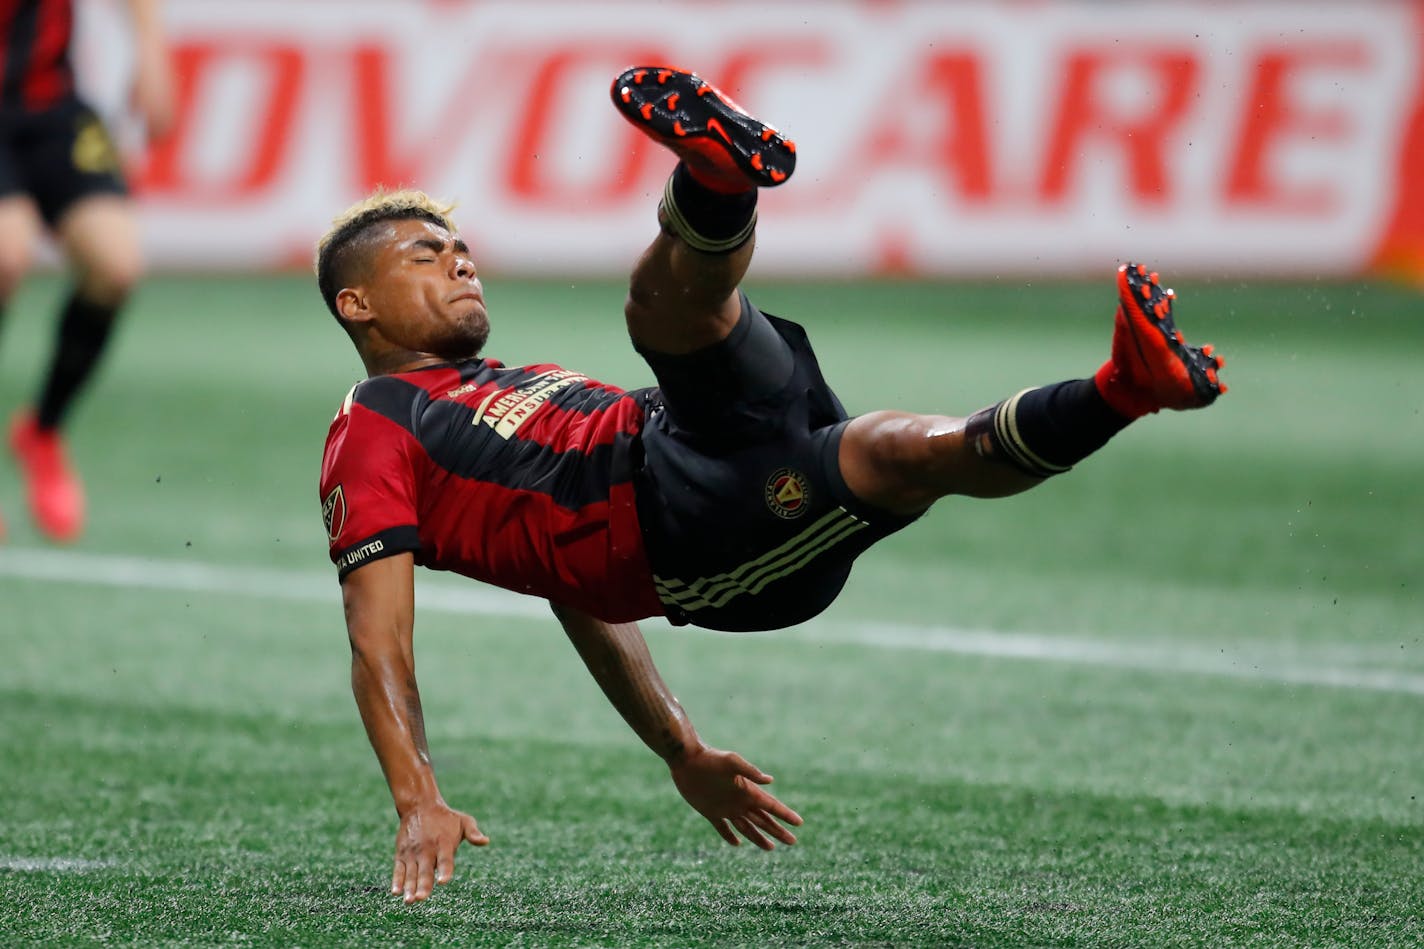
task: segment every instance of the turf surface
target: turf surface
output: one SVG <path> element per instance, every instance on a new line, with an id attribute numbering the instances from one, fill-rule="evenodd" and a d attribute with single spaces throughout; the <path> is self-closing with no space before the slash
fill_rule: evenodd
<path id="1" fill-rule="evenodd" d="M 1424 488 L 1424 330 L 1417 293 L 1376 285 L 1183 284 L 1179 319 L 1194 340 L 1219 344 L 1232 392 L 1209 412 L 1149 418 L 1070 475 L 1006 502 L 950 501 L 861 560 L 847 593 L 824 620 L 788 633 L 735 637 L 647 627 L 654 654 L 708 741 L 735 748 L 777 776 L 775 789 L 808 819 L 799 846 L 769 854 L 727 847 L 677 797 L 661 768 L 609 709 L 552 622 L 506 598 L 474 610 L 466 584 L 439 577 L 424 586 L 416 639 L 431 743 L 447 798 L 478 816 L 493 845 L 461 852 L 456 881 L 410 909 L 385 893 L 395 820 L 347 688 L 348 657 L 314 494 L 321 439 L 359 365 L 304 278 L 157 279 L 135 300 L 114 356 L 73 422 L 74 453 L 90 479 L 93 522 L 77 551 L 50 551 L 28 526 L 14 473 L 0 469 L 9 538 L 0 560 L 0 944 L 517 945 L 1415 946 L 1424 943 L 1424 592 Z M 1106 350 L 1110 283 L 753 285 L 762 306 L 807 323 L 826 371 L 849 407 L 966 412 L 1031 384 L 1090 373 Z M 649 380 L 621 334 L 617 284 L 490 280 L 493 353 L 508 362 L 553 360 L 631 387 Z M 32 392 L 60 286 L 38 279 L 12 304 L 0 343 L 0 409 Z"/>

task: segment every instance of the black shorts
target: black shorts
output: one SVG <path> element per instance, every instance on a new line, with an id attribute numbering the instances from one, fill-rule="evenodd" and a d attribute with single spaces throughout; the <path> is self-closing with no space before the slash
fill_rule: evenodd
<path id="1" fill-rule="evenodd" d="M 658 378 L 643 436 L 644 464 L 636 479 L 638 510 L 658 593 L 671 622 L 731 631 L 777 629 L 808 620 L 829 606 L 845 583 L 855 558 L 872 544 L 915 520 L 876 509 L 854 498 L 840 474 L 837 449 L 849 416 L 824 380 L 804 331 L 797 324 L 760 313 L 742 296 L 742 318 L 726 340 L 694 354 L 675 356 L 640 350 Z"/>
<path id="2" fill-rule="evenodd" d="M 80 199 L 95 194 L 127 194 L 116 147 L 96 112 L 72 97 L 41 111 L 0 110 L 0 198 L 25 193 L 35 200 L 46 223 L 53 226 L 70 206 Z"/>

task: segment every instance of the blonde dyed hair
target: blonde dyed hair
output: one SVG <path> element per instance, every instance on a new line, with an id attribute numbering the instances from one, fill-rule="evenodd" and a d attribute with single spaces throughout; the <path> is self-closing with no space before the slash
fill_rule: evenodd
<path id="1" fill-rule="evenodd" d="M 454 234 L 456 229 L 450 217 L 455 205 L 437 201 L 424 192 L 416 189 L 402 189 L 391 191 L 379 189 L 368 197 L 354 204 L 335 218 L 327 231 L 317 242 L 314 265 L 319 291 L 332 314 L 339 317 L 335 303 L 336 294 L 348 283 L 358 265 L 364 265 L 367 257 L 364 239 L 375 225 L 398 220 L 423 220 L 440 226 Z"/>

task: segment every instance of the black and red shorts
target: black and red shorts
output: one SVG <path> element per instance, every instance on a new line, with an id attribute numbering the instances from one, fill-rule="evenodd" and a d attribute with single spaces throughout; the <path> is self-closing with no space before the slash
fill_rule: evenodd
<path id="1" fill-rule="evenodd" d="M 727 339 L 702 351 L 676 356 L 640 350 L 658 378 L 643 435 L 644 464 L 636 480 L 639 516 L 660 599 L 671 621 L 733 632 L 781 628 L 808 620 L 828 607 L 845 584 L 855 558 L 873 544 L 916 519 L 872 508 L 852 495 L 840 473 L 837 451 L 849 416 L 824 380 L 804 330 L 794 323 L 761 313 L 742 296 L 742 317 Z"/>
<path id="2" fill-rule="evenodd" d="M 45 222 L 52 227 L 69 207 L 82 198 L 95 194 L 127 194 L 127 189 L 121 173 L 120 157 L 111 137 L 94 111 L 77 99 L 68 98 L 41 110 L 0 109 L 0 198 L 24 193 L 34 199 Z"/>

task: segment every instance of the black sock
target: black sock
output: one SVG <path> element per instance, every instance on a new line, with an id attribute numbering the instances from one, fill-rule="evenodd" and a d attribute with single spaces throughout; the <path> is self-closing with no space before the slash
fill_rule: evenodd
<path id="1" fill-rule="evenodd" d="M 694 249 L 710 253 L 725 253 L 735 250 L 748 240 L 755 229 L 757 196 L 756 189 L 735 193 L 719 192 L 705 186 L 694 179 L 683 163 L 679 163 L 667 182 L 661 206 L 674 233 Z"/>
<path id="2" fill-rule="evenodd" d="M 1034 477 L 1046 477 L 1064 472 L 1100 448 L 1130 421 L 1112 409 L 1099 393 L 1093 379 L 1081 379 L 1028 390 L 975 414 L 966 423 L 966 432 L 980 455 L 1007 463 Z"/>
<path id="3" fill-rule="evenodd" d="M 74 397 L 92 373 L 109 337 L 118 307 L 94 303 L 83 299 L 76 292 L 68 300 L 59 323 L 55 354 L 38 406 L 37 421 L 40 429 L 58 428 Z"/>

